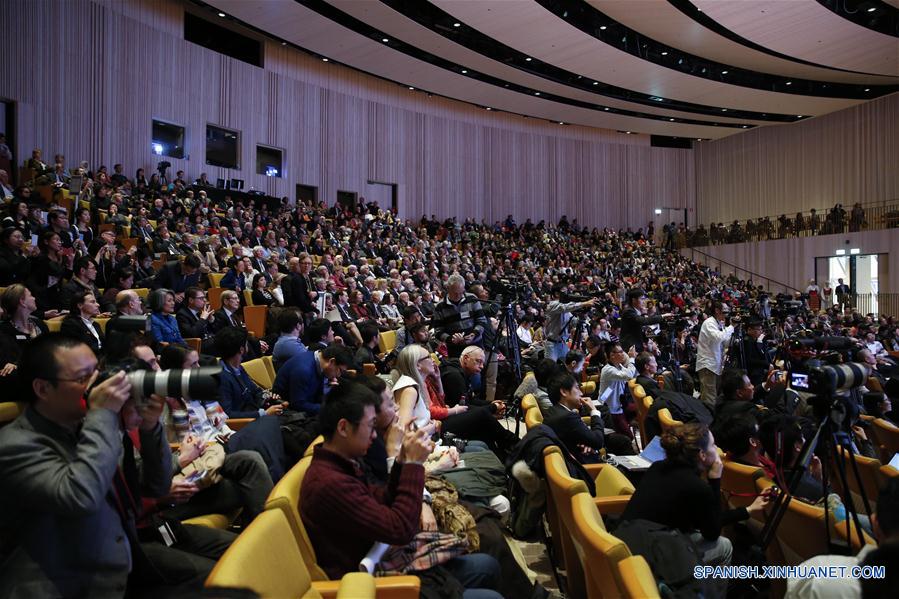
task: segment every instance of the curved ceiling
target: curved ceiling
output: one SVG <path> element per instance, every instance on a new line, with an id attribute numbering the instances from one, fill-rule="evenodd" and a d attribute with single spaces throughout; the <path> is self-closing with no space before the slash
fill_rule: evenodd
<path id="1" fill-rule="evenodd" d="M 572 124 L 682 138 L 719 138 L 756 126 L 787 123 L 836 111 L 899 90 L 899 40 L 844 19 L 813 0 L 794 0 L 790 2 L 694 1 L 704 18 L 692 18 L 678 0 L 391 0 L 206 0 L 206 5 L 245 25 L 322 57 L 410 87 L 497 110 Z M 794 27 L 797 33 L 779 37 L 764 35 L 766 26 L 774 27 L 757 6 L 805 4 L 806 19 Z M 843 57 L 815 51 L 811 38 L 848 50 Z M 794 14 L 780 6 L 776 10 L 783 20 Z M 733 26 L 733 34 L 720 29 Z"/>

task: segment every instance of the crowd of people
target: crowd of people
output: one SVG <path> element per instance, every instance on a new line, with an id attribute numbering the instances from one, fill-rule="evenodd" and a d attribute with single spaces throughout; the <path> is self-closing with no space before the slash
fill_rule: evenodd
<path id="1" fill-rule="evenodd" d="M 872 228 L 890 228 L 899 227 L 899 205 L 877 208 L 875 222 L 871 222 L 861 203 L 855 203 L 848 212 L 841 204 L 837 204 L 827 211 L 819 212 L 814 208 L 806 212 L 797 212 L 793 218 L 784 213 L 773 220 L 768 216 L 742 221 L 736 220 L 729 224 L 721 222 L 699 225 L 693 229 L 683 223 L 672 223 L 663 225 L 659 243 L 669 249 L 738 243 L 753 241 L 762 241 L 862 231 Z"/>
<path id="2" fill-rule="evenodd" d="M 520 453 L 522 441 L 502 423 L 525 393 L 534 393 L 551 433 L 578 463 L 635 453 L 650 440 L 636 435 L 635 406 L 626 383 L 635 378 L 689 425 L 673 433 L 656 429 L 669 456 L 641 482 L 623 519 L 654 521 L 691 534 L 704 563 L 727 564 L 733 552 L 720 527 L 763 512 L 772 496 L 760 496 L 747 510 L 725 514 L 716 508 L 721 467 L 716 441 L 736 459 L 763 460 L 744 451 L 759 426 L 783 432 L 805 424 L 812 408 L 789 393 L 781 372 L 797 339 L 844 338 L 843 359 L 863 363 L 870 378 L 851 395 L 859 410 L 890 418 L 899 327 L 891 316 L 856 313 L 849 304 L 816 306 L 805 296 L 770 298 L 761 287 L 693 263 L 664 244 L 656 245 L 653 232 L 586 228 L 564 217 L 557 223 L 505 220 L 491 224 L 453 218 L 406 220 L 372 202 L 329 206 L 210 197 L 205 174 L 191 184 L 183 173 L 125 176 L 122 166 L 68 169 L 61 154 L 49 165 L 36 149 L 28 163 L 34 186 L 52 186 L 54 200 L 43 204 L 29 185 L 16 188 L 9 197 L 0 235 L 0 377 L 29 400 L 25 413 L 0 431 L 0 530 L 10 543 L 2 545 L 0 586 L 3 596 L 133 594 L 200 585 L 235 534 L 182 522 L 194 515 L 242 510 L 238 527 L 259 514 L 272 487 L 319 433 L 300 508 L 320 565 L 333 578 L 356 569 L 376 541 L 397 548 L 424 542 L 448 542 L 438 567 L 416 569 L 430 589 L 453 587 L 466 597 L 541 596 L 541 592 L 516 565 L 494 520 L 477 518 L 481 552 L 449 543 L 431 505 L 434 480 L 453 487 L 469 512 L 513 518 L 505 467 Z M 144 393 L 121 370 L 155 372 L 216 366 L 215 394 L 169 386 L 164 394 Z M 270 355 L 276 372 L 271 390 L 258 386 L 243 364 Z M 249 331 L 242 313 L 248 305 L 268 307 L 264 330 Z M 694 508 L 684 513 L 658 501 L 660 489 L 669 489 Z M 862 451 L 873 452 L 858 421 L 846 424 Z M 378 339 L 393 331 L 394 351 L 381 353 Z M 70 175 L 82 178 L 77 196 L 67 198 Z M 210 288 L 222 288 L 220 309 L 210 307 Z M 581 384 L 593 375 L 597 388 L 584 396 Z M 250 421 L 238 430 L 229 428 L 226 418 Z M 407 563 L 389 551 L 383 563 Z"/>

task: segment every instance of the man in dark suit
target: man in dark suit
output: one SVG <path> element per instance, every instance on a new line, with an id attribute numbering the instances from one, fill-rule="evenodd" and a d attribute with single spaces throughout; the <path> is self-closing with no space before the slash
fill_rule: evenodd
<path id="1" fill-rule="evenodd" d="M 240 310 L 240 300 L 236 291 L 226 290 L 221 294 L 222 308 L 214 313 L 212 321 L 209 326 L 209 330 L 216 335 L 222 330 L 229 327 L 235 327 L 246 330 L 246 326 Z M 246 353 L 245 360 L 249 360 L 259 358 L 269 351 L 269 345 L 264 341 L 256 338 L 253 334 L 248 334 L 248 348 Z"/>
<path id="2" fill-rule="evenodd" d="M 68 336 L 77 339 L 88 345 L 95 355 L 100 356 L 104 346 L 104 335 L 98 324 L 91 320 L 99 314 L 99 304 L 96 298 L 90 291 L 84 290 L 78 292 L 72 297 L 70 307 L 70 314 L 63 320 L 60 331 Z"/>
<path id="3" fill-rule="evenodd" d="M 171 261 L 164 266 L 155 277 L 152 285 L 154 289 L 169 289 L 175 293 L 176 302 L 180 304 L 188 287 L 198 287 L 199 279 L 200 258 L 195 255 L 191 254 L 184 258 L 183 262 Z"/>
<path id="4" fill-rule="evenodd" d="M 625 352 L 632 346 L 638 353 L 643 351 L 646 338 L 643 331 L 643 327 L 660 323 L 672 314 L 657 315 L 648 317 L 643 315 L 645 308 L 644 304 L 646 297 L 642 288 L 634 288 L 627 292 L 626 299 L 628 304 L 621 314 L 621 326 L 620 343 Z"/>
<path id="5" fill-rule="evenodd" d="M 836 296 L 840 311 L 845 312 L 846 308 L 851 306 L 851 290 L 849 286 L 845 284 L 842 278 L 838 278 L 838 284 L 835 289 L 834 292 Z"/>
<path id="6" fill-rule="evenodd" d="M 548 412 L 543 423 L 553 429 L 571 453 L 583 463 L 594 463 L 599 461 L 599 450 L 606 447 L 609 452 L 619 455 L 628 455 L 634 453 L 630 439 L 626 436 L 611 432 L 606 439 L 601 415 L 589 399 L 582 396 L 580 386 L 572 375 L 566 373 L 555 378 L 548 384 L 548 394 L 553 405 Z M 589 426 L 580 418 L 582 409 L 590 418 Z"/>
<path id="7" fill-rule="evenodd" d="M 654 398 L 658 397 L 661 390 L 657 382 L 654 378 L 658 368 L 656 359 L 654 355 L 648 352 L 642 352 L 635 358 L 635 365 L 637 372 L 636 383 L 642 387 L 647 395 Z"/>
<path id="8" fill-rule="evenodd" d="M 190 287 L 185 291 L 186 303 L 176 314 L 176 319 L 183 338 L 194 338 L 207 339 L 214 334 L 211 327 L 214 316 L 214 312 L 207 303 L 206 294 L 203 290 L 197 287 Z"/>

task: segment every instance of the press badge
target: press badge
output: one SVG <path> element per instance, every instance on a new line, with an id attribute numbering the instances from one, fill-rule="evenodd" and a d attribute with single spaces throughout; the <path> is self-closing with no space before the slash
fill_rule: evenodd
<path id="1" fill-rule="evenodd" d="M 158 529 L 163 541 L 167 547 L 171 547 L 176 541 L 175 536 L 168 523 L 164 523 L 159 526 Z"/>
<path id="2" fill-rule="evenodd" d="M 463 320 L 465 320 L 470 318 L 470 312 L 468 311 L 462 311 L 460 314 L 460 318 Z"/>

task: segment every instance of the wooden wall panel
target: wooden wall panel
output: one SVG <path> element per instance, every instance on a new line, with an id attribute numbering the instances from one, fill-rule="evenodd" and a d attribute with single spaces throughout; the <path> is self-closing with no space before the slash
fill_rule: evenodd
<path id="1" fill-rule="evenodd" d="M 150 152 L 151 120 L 155 117 L 187 127 L 186 159 L 164 158 L 193 178 L 206 171 L 209 178 L 242 178 L 246 187 L 293 199 L 296 183 L 318 186 L 320 199 L 332 204 L 338 190 L 356 191 L 364 196 L 370 179 L 399 184 L 401 216 L 417 218 L 423 213 L 493 221 L 512 213 L 518 219 L 556 221 L 563 213 L 590 226 L 643 227 L 657 205 L 693 207 L 693 162 L 688 151 L 649 148 L 649 137 L 552 123 L 495 112 L 418 92 L 312 57 L 276 43 L 265 42 L 265 70 L 183 41 L 183 10 L 194 6 L 175 0 L 5 0 L 0 3 L 0 21 L 10 33 L 0 40 L 0 93 L 17 104 L 17 137 L 12 142 L 19 162 L 36 146 L 50 159 L 55 152 L 65 153 L 69 167 L 85 159 L 94 167 L 121 162 L 130 176 L 141 166 L 151 173 L 160 159 Z M 241 132 L 240 170 L 229 170 L 205 165 L 205 126 L 208 122 Z M 256 143 L 284 149 L 284 178 L 271 178 L 255 174 Z"/>
<path id="2" fill-rule="evenodd" d="M 855 202 L 867 203 L 899 200 L 899 92 L 841 111 L 794 124 L 762 127 L 723 139 L 699 144 L 694 151 L 697 177 L 697 211 L 701 222 L 725 222 L 768 215 L 791 214 L 801 211 L 829 209 L 838 202 L 850 207 Z"/>

